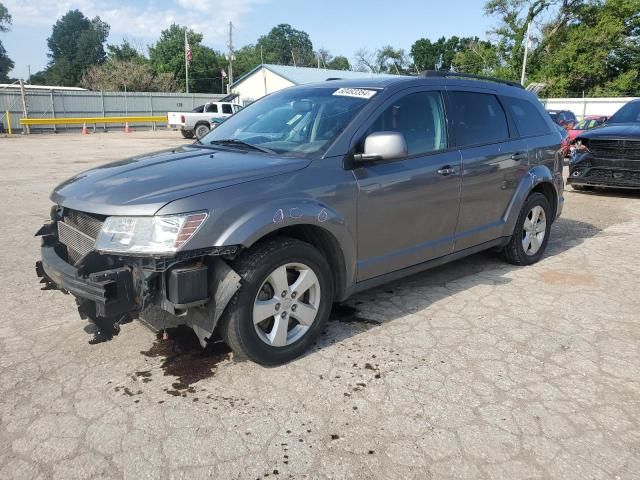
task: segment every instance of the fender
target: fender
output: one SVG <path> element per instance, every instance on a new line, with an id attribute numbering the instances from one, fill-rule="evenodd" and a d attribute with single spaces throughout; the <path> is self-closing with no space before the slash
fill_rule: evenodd
<path id="1" fill-rule="evenodd" d="M 557 178 L 546 165 L 537 165 L 530 168 L 526 175 L 522 178 L 504 214 L 503 219 L 505 223 L 504 236 L 511 236 L 515 228 L 515 224 L 523 205 L 531 191 L 540 184 L 547 183 L 555 189 L 557 202 L 560 202 L 558 193 Z M 561 209 L 559 205 L 556 205 L 556 218 Z"/>
<path id="2" fill-rule="evenodd" d="M 270 201 L 246 212 L 222 230 L 218 237 L 214 240 L 213 245 L 224 246 L 240 245 L 248 249 L 262 238 L 281 229 L 298 225 L 319 227 L 331 235 L 336 241 L 343 254 L 345 269 L 345 282 L 347 286 L 355 282 L 356 234 L 348 227 L 349 223 L 335 210 L 324 203 L 311 199 L 291 199 L 279 199 Z"/>

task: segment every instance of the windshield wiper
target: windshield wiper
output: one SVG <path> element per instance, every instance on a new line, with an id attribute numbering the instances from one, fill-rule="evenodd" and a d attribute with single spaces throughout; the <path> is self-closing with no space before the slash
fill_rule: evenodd
<path id="1" fill-rule="evenodd" d="M 214 140 L 208 143 L 210 144 L 217 145 L 230 146 L 234 146 L 242 148 L 247 148 L 270 154 L 275 154 L 275 151 L 264 147 L 260 147 L 240 140 L 234 139 L 222 139 L 220 140 Z"/>

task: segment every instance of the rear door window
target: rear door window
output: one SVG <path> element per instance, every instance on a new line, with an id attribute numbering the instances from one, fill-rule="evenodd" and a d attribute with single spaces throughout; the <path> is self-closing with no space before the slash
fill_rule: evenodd
<path id="1" fill-rule="evenodd" d="M 509 140 L 509 130 L 507 120 L 503 108 L 495 95 L 475 92 L 454 91 L 449 93 L 453 109 L 453 120 L 458 147 L 496 143 Z"/>
<path id="2" fill-rule="evenodd" d="M 519 98 L 509 97 L 503 97 L 503 100 L 512 118 L 515 122 L 516 126 L 521 137 L 537 136 L 549 133 L 549 126 L 537 108 L 531 102 Z"/>
<path id="3" fill-rule="evenodd" d="M 216 104 L 208 104 L 206 107 L 206 112 L 209 113 L 218 113 L 218 109 Z"/>

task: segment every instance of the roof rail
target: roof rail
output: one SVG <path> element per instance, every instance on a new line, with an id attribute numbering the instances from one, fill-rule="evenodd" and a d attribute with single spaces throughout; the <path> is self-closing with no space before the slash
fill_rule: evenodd
<path id="1" fill-rule="evenodd" d="M 422 76 L 427 77 L 446 77 L 468 79 L 488 81 L 505 84 L 511 86 L 523 89 L 524 88 L 520 83 L 512 81 L 491 77 L 473 74 L 461 73 L 456 72 L 442 71 L 426 70 L 421 73 Z"/>

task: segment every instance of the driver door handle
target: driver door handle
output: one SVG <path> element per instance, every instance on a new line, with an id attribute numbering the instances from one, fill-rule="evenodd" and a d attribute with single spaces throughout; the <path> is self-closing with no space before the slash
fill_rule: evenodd
<path id="1" fill-rule="evenodd" d="M 448 176 L 452 175 L 456 173 L 455 169 L 448 165 L 446 165 L 437 170 L 437 173 L 442 176 Z"/>

